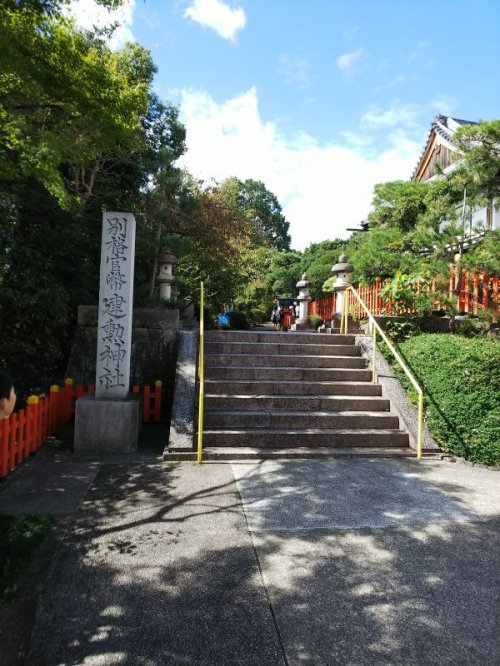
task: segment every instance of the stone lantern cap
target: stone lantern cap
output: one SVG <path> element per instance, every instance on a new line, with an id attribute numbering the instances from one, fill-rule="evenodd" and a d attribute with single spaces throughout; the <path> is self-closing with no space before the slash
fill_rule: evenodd
<path id="1" fill-rule="evenodd" d="M 157 260 L 161 263 L 177 264 L 178 262 L 177 258 L 167 250 L 163 250 L 159 255 Z"/>
<path id="2" fill-rule="evenodd" d="M 347 257 L 345 254 L 341 254 L 339 258 L 339 262 L 332 267 L 332 272 L 337 273 L 349 273 L 353 272 L 354 268 L 351 264 L 347 262 Z"/>
<path id="3" fill-rule="evenodd" d="M 298 287 L 302 287 L 306 288 L 310 286 L 311 284 L 312 283 L 308 280 L 307 275 L 305 272 L 302 276 L 301 280 L 295 285 Z"/>

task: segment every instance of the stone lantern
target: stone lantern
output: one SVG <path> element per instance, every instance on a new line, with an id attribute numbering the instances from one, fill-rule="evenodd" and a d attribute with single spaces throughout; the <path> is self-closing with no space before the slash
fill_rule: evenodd
<path id="1" fill-rule="evenodd" d="M 161 300 L 170 301 L 178 294 L 175 284 L 176 279 L 173 273 L 174 266 L 177 262 L 177 258 L 166 250 L 159 254 L 158 261 L 158 271 L 156 280 L 160 287 L 160 296 Z"/>
<path id="2" fill-rule="evenodd" d="M 339 258 L 339 262 L 332 267 L 332 272 L 337 275 L 337 279 L 333 286 L 333 288 L 337 295 L 336 302 L 336 307 L 335 318 L 340 319 L 342 312 L 345 293 L 346 289 L 351 286 L 350 279 L 350 275 L 354 269 L 352 265 L 347 262 L 347 257 L 345 254 L 341 254 Z"/>
<path id="3" fill-rule="evenodd" d="M 306 273 L 304 273 L 300 281 L 296 285 L 299 289 L 299 294 L 296 299 L 299 304 L 299 316 L 296 322 L 296 330 L 309 328 L 308 317 L 308 304 L 311 299 L 309 288 L 311 284 L 307 277 Z"/>

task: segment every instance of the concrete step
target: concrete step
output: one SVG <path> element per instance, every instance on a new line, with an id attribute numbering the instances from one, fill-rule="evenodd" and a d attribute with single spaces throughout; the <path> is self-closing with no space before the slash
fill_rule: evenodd
<path id="1" fill-rule="evenodd" d="M 364 396 L 382 396 L 382 386 L 366 381 L 328 381 L 318 382 L 311 381 L 270 380 L 230 379 L 226 380 L 207 378 L 205 382 L 205 393 L 216 395 L 255 395 L 318 396 L 324 397 L 334 395 L 341 396 L 345 395 Z"/>
<path id="2" fill-rule="evenodd" d="M 212 366 L 205 364 L 205 379 L 245 380 L 304 381 L 316 382 L 327 381 L 364 381 L 369 382 L 372 378 L 372 371 L 368 369 L 320 368 L 274 367 L 276 368 L 244 367 Z"/>
<path id="3" fill-rule="evenodd" d="M 355 356 L 361 356 L 360 348 L 356 345 L 350 344 L 345 345 L 341 344 L 336 345 L 328 344 L 296 344 L 292 342 L 281 343 L 277 342 L 263 342 L 259 343 L 249 342 L 214 342 L 205 340 L 205 355 L 212 354 L 279 354 L 296 356 L 300 355 Z M 289 338 L 290 341 L 295 338 Z"/>
<path id="4" fill-rule="evenodd" d="M 266 447 L 280 448 L 295 447 L 339 447 L 400 447 L 409 446 L 409 438 L 407 433 L 398 430 L 388 429 L 339 429 L 335 428 L 323 429 L 314 428 L 306 429 L 291 428 L 285 429 L 267 429 L 263 428 L 227 429 L 204 428 L 203 441 L 205 447 L 226 446 L 235 447 L 248 446 L 257 448 Z"/>
<path id="5" fill-rule="evenodd" d="M 246 354 L 218 354 L 205 352 L 205 367 L 219 366 L 242 367 L 261 367 L 265 368 L 276 367 L 301 368 L 366 368 L 366 360 L 360 356 L 296 355 L 273 355 L 260 353 Z"/>
<path id="6" fill-rule="evenodd" d="M 296 446 L 285 449 L 281 448 L 235 447 L 204 447 L 202 461 L 221 460 L 249 460 L 284 459 L 337 458 L 341 457 L 350 458 L 412 458 L 416 457 L 416 452 L 408 447 L 380 447 L 376 448 L 364 447 L 316 447 L 312 448 Z M 164 460 L 196 460 L 196 452 L 182 450 L 170 449 L 164 455 Z"/>
<path id="7" fill-rule="evenodd" d="M 240 411 L 230 411 L 226 410 L 216 411 L 205 411 L 204 420 L 204 428 L 245 429 L 267 428 L 272 429 L 286 429 L 292 427 L 296 429 L 326 429 L 330 428 L 339 429 L 399 429 L 399 420 L 397 416 L 388 412 L 324 412 L 318 411 L 308 412 Z"/>
<path id="8" fill-rule="evenodd" d="M 290 331 L 286 332 L 270 331 L 205 331 L 205 342 L 228 342 L 277 343 L 308 344 L 349 345 L 355 345 L 355 335 L 332 335 L 320 334 L 316 332 L 306 333 L 296 332 Z"/>
<path id="9" fill-rule="evenodd" d="M 263 409 L 275 411 L 298 411 L 303 412 L 314 411 L 329 412 L 358 411 L 372 411 L 387 412 L 390 408 L 390 400 L 376 396 L 351 396 L 347 395 L 333 396 L 310 396 L 298 395 L 290 396 L 262 395 L 206 394 L 205 399 L 205 410 L 263 411 Z"/>

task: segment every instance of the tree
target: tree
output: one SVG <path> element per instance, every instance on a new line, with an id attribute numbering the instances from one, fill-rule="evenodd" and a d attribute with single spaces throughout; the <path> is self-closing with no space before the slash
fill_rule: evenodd
<path id="1" fill-rule="evenodd" d="M 0 249 L 0 334 L 1 362 L 15 370 L 19 387 L 45 386 L 62 374 L 66 362 L 77 305 L 97 302 L 102 209 L 132 210 L 138 217 L 136 278 L 147 282 L 151 267 L 156 227 L 155 207 L 162 198 L 163 212 L 183 200 L 179 193 L 182 178 L 173 161 L 184 151 L 185 130 L 178 121 L 176 108 L 163 105 L 150 90 L 154 67 L 148 52 L 134 43 L 119 51 L 110 52 L 98 35 L 78 32 L 59 13 L 61 2 L 18 0 L 0 5 L 0 43 L 3 69 L 0 78 Z M 112 0 L 101 4 L 120 4 Z"/>
<path id="2" fill-rule="evenodd" d="M 120 52 L 111 52 L 97 36 L 74 30 L 71 23 L 58 13 L 59 2 L 18 2 L 10 1 L 0 6 L 0 45 L 3 69 L 0 79 L 0 143 L 3 149 L 0 155 L 0 179 L 7 184 L 14 183 L 21 178 L 29 178 L 41 183 L 58 201 L 63 208 L 70 209 L 91 196 L 97 177 L 114 161 L 125 155 L 133 155 L 141 142 L 140 125 L 148 106 L 148 91 L 154 72 L 154 66 L 148 53 L 139 45 L 130 45 Z"/>
<path id="3" fill-rule="evenodd" d="M 333 265 L 337 263 L 340 255 L 347 248 L 347 241 L 338 239 L 334 240 L 330 240 L 319 243 L 314 243 L 304 250 L 302 262 L 302 272 L 306 272 L 308 277 L 312 284 L 310 291 L 313 298 L 319 299 L 324 297 L 323 285 L 332 275 L 331 269 Z"/>
<path id="4" fill-rule="evenodd" d="M 426 211 L 427 203 L 427 184 L 414 181 L 394 181 L 375 185 L 373 203 L 373 208 L 368 217 L 371 226 L 385 228 L 394 227 L 405 233 L 410 231 L 415 227 L 420 216 Z"/>
<path id="5" fill-rule="evenodd" d="M 245 281 L 244 271 L 241 270 L 245 255 L 249 248 L 251 229 L 248 218 L 239 211 L 228 205 L 217 187 L 202 189 L 191 180 L 191 186 L 196 199 L 196 204 L 191 216 L 179 221 L 178 232 L 181 236 L 189 238 L 190 250 L 179 260 L 177 271 L 189 293 L 198 295 L 200 282 L 204 282 L 207 306 L 214 312 L 234 303 Z"/>
<path id="6" fill-rule="evenodd" d="M 271 288 L 273 295 L 283 294 L 294 296 L 298 293 L 296 285 L 301 276 L 302 258 L 301 254 L 295 251 L 288 252 L 280 252 L 273 255 L 267 272 L 265 278 Z"/>
<path id="7" fill-rule="evenodd" d="M 234 177 L 226 180 L 220 186 L 220 191 L 232 205 L 239 209 L 252 223 L 252 241 L 254 245 L 268 244 L 279 250 L 289 250 L 291 239 L 288 232 L 289 224 L 283 214 L 282 209 L 275 195 L 267 189 L 263 182 L 249 179 L 242 181 Z"/>

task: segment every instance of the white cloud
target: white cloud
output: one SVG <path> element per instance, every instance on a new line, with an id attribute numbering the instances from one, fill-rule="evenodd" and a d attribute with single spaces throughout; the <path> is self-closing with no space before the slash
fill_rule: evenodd
<path id="1" fill-rule="evenodd" d="M 358 226 L 369 212 L 375 183 L 410 177 L 422 147 L 402 134 L 403 143 L 393 143 L 389 138 L 386 149 L 370 158 L 357 150 L 333 144 L 321 144 L 309 134 L 303 133 L 287 136 L 281 133 L 275 123 L 264 121 L 260 116 L 256 89 L 252 88 L 245 93 L 219 104 L 207 93 L 194 90 L 181 91 L 181 118 L 187 129 L 187 152 L 180 162 L 196 177 L 220 180 L 231 176 L 261 180 L 278 197 L 290 226 L 293 248 L 303 249 L 311 243 L 349 235 L 345 228 Z"/>
<path id="2" fill-rule="evenodd" d="M 119 48 L 124 45 L 127 41 L 134 41 L 134 37 L 132 33 L 131 27 L 133 20 L 133 13 L 135 9 L 136 0 L 124 0 L 123 5 L 115 10 L 109 10 L 102 6 L 95 3 L 94 0 L 72 0 L 70 4 L 66 6 L 63 5 L 63 12 L 66 16 L 70 16 L 75 19 L 77 26 L 86 30 L 92 30 L 94 27 L 99 28 L 104 28 L 117 21 L 120 24 L 111 37 L 110 44 L 110 48 Z"/>
<path id="3" fill-rule="evenodd" d="M 285 53 L 280 56 L 280 63 L 278 73 L 282 75 L 289 84 L 295 85 L 301 89 L 305 89 L 311 85 L 311 73 L 310 75 L 311 66 L 308 60 L 300 56 L 293 56 L 288 53 Z"/>
<path id="4" fill-rule="evenodd" d="M 445 94 L 443 94 L 430 102 L 429 107 L 433 110 L 440 114 L 447 115 L 453 115 L 454 111 L 459 105 L 458 100 Z"/>
<path id="5" fill-rule="evenodd" d="M 337 66 L 341 72 L 347 74 L 352 73 L 355 69 L 361 62 L 367 58 L 367 50 L 363 47 L 361 47 L 355 51 L 341 55 L 336 62 Z"/>
<path id="6" fill-rule="evenodd" d="M 244 11 L 240 7 L 234 8 L 231 7 L 221 0 L 193 0 L 192 4 L 188 7 L 184 13 L 184 18 L 189 18 L 202 25 L 213 29 L 222 37 L 230 41 L 235 42 L 238 31 L 244 28 L 246 24 L 246 16 Z"/>
<path id="7" fill-rule="evenodd" d="M 372 105 L 369 109 L 362 117 L 362 122 L 367 125 L 374 128 L 393 127 L 401 126 L 408 127 L 416 127 L 418 124 L 417 120 L 422 112 L 422 107 L 414 104 L 405 104 L 395 103 L 391 108 L 383 109 L 377 105 Z"/>

